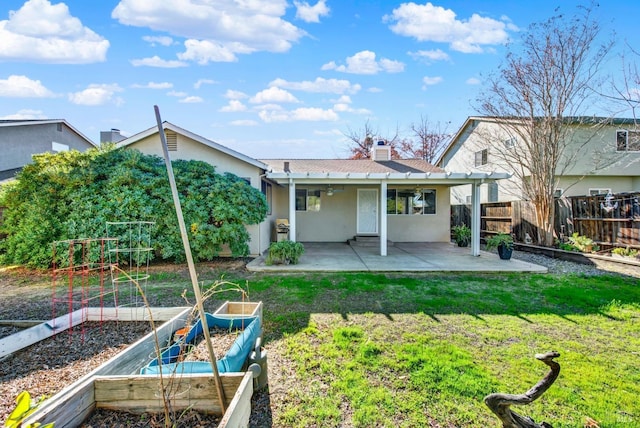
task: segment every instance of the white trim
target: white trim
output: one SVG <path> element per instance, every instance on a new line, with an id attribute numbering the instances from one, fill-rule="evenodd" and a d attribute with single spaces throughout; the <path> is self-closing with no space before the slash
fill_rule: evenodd
<path id="1" fill-rule="evenodd" d="M 264 170 L 268 169 L 267 165 L 259 161 L 215 142 L 165 121 L 163 124 L 163 128 L 185 136 L 204 145 L 219 151 L 237 159 Z M 158 127 L 153 127 L 125 139 L 116 144 L 117 147 L 125 147 L 143 139 L 158 133 Z"/>
<path id="2" fill-rule="evenodd" d="M 380 256 L 387 256 L 387 210 L 386 203 L 387 205 L 387 185 L 386 181 L 382 181 L 380 185 L 379 211 L 380 225 Z"/>

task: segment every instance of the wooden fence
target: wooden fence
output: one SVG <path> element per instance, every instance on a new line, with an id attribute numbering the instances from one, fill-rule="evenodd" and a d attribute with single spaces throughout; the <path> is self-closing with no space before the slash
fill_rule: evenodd
<path id="1" fill-rule="evenodd" d="M 640 248 L 640 192 L 613 195 L 579 196 L 556 199 L 555 214 L 555 235 L 561 239 L 575 233 L 589 237 L 603 247 L 624 246 Z M 499 232 L 513 233 L 517 242 L 526 242 L 527 235 L 536 243 L 537 231 L 534 205 L 527 201 L 513 201 L 481 204 L 481 234 L 483 238 Z M 451 225 L 471 224 L 470 205 L 451 205 Z"/>

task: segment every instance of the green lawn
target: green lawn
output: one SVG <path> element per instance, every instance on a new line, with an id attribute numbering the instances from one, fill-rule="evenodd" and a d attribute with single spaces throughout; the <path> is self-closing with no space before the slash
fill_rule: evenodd
<path id="1" fill-rule="evenodd" d="M 282 399 L 281 411 L 274 415 L 274 426 L 386 426 L 415 427 L 436 426 L 499 426 L 497 420 L 483 404 L 483 397 L 491 392 L 524 393 L 547 373 L 548 368 L 533 356 L 553 349 L 560 352 L 561 375 L 546 394 L 532 405 L 513 409 L 539 422 L 546 421 L 557 427 L 583 427 L 588 416 L 604 427 L 640 426 L 640 285 L 636 278 L 608 275 L 594 277 L 514 274 L 502 275 L 434 275 L 404 276 L 377 274 L 315 274 L 311 275 L 256 276 L 246 279 L 251 299 L 264 301 L 265 341 L 286 355 L 295 368 L 295 378 Z"/>
<path id="2" fill-rule="evenodd" d="M 264 338 L 269 355 L 269 367 L 280 374 L 269 379 L 273 427 L 499 427 L 498 421 L 483 403 L 484 396 L 494 392 L 523 394 L 546 374 L 549 368 L 534 358 L 536 353 L 558 350 L 561 373 L 554 385 L 534 404 L 513 409 L 520 413 L 559 427 L 584 427 L 588 417 L 603 427 L 640 427 L 640 279 L 613 275 L 590 276 L 539 274 L 425 274 L 416 275 L 348 273 L 336 274 L 253 274 L 203 269 L 199 272 L 205 293 L 222 277 L 247 289 L 251 300 L 264 302 Z M 156 270 L 149 279 L 147 292 L 153 305 L 183 306 L 182 291 L 192 303 L 191 284 L 184 272 Z M 215 294 L 206 309 L 216 308 L 220 300 L 239 300 L 237 291 Z M 44 275 L 38 288 L 48 303 L 50 280 Z M 24 278 L 4 275 L 20 288 Z M 275 364 L 283 359 L 287 367 Z"/>

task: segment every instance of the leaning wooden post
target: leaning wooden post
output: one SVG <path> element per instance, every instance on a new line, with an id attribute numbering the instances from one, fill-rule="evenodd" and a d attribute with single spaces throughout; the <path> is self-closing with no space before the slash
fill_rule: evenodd
<path id="1" fill-rule="evenodd" d="M 207 321 L 194 263 L 189 242 L 176 184 L 169 155 L 168 148 L 158 106 L 154 106 L 158 129 L 162 145 L 165 161 L 167 171 L 172 192 L 173 200 L 179 224 L 192 284 L 203 329 L 204 336 L 211 363 L 215 384 L 219 398 L 222 413 L 224 414 L 226 410 L 224 393 L 219 376 L 215 354 L 212 345 Z"/>
<path id="2" fill-rule="evenodd" d="M 552 426 L 545 422 L 538 424 L 533 421 L 530 417 L 523 417 L 514 412 L 510 408 L 511 405 L 524 405 L 529 404 L 541 396 L 554 382 L 557 378 L 560 372 L 560 365 L 552 359 L 560 356 L 559 352 L 552 351 L 544 354 L 536 354 L 536 358 L 550 367 L 549 373 L 526 393 L 518 395 L 498 393 L 490 394 L 483 399 L 485 403 L 498 418 L 502 421 L 504 428 L 551 428 Z"/>

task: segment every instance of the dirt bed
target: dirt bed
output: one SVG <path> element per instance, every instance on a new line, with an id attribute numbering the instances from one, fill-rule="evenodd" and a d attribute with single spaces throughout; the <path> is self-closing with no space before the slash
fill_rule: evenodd
<path id="1" fill-rule="evenodd" d="M 15 406 L 15 399 L 21 391 L 28 391 L 35 400 L 50 397 L 65 387 L 93 370 L 150 331 L 150 325 L 145 322 L 110 322 L 84 322 L 84 331 L 78 326 L 10 355 L 0 362 L 0 421 L 5 421 Z"/>

